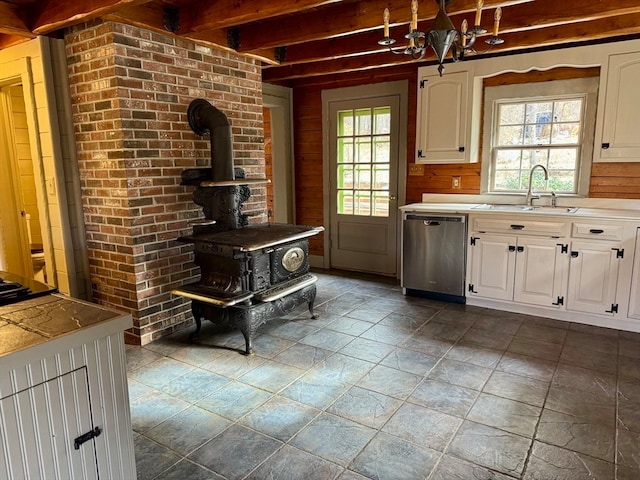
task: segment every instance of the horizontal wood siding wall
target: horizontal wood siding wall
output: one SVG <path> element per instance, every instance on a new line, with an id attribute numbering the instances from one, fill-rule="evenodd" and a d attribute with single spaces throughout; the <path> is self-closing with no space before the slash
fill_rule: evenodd
<path id="1" fill-rule="evenodd" d="M 375 71 L 296 80 L 290 83 L 294 93 L 294 146 L 296 181 L 296 222 L 300 224 L 322 225 L 324 221 L 323 210 L 323 190 L 322 113 L 321 90 L 408 79 L 409 83 L 408 104 L 407 162 L 406 195 L 405 203 L 420 202 L 423 193 L 480 194 L 480 163 L 460 164 L 417 165 L 417 172 L 411 168 L 415 163 L 414 153 L 415 147 L 417 95 L 417 70 L 419 63 L 392 68 L 383 68 Z M 599 163 L 592 166 L 590 189 L 590 197 L 640 198 L 640 160 L 636 163 Z M 550 72 L 533 72 L 519 75 L 511 74 L 488 79 L 485 84 L 497 85 L 501 82 L 515 83 L 520 82 L 546 81 L 553 77 L 563 79 L 597 74 L 597 69 L 586 69 L 582 72 L 577 72 L 573 69 L 557 69 Z M 323 238 L 317 235 L 310 240 L 311 254 L 323 255 Z M 452 177 L 460 177 L 460 189 L 452 189 Z"/>

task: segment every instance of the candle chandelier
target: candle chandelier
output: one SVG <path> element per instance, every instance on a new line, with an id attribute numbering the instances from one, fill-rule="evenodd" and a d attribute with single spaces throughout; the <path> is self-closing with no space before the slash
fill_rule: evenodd
<path id="1" fill-rule="evenodd" d="M 409 32 L 404 36 L 408 41 L 408 46 L 403 50 L 395 50 L 392 46 L 396 41 L 389 36 L 390 11 L 386 7 L 383 14 L 384 30 L 384 38 L 378 41 L 379 45 L 387 46 L 393 54 L 406 54 L 417 60 L 424 58 L 429 44 L 434 51 L 439 62 L 438 70 L 441 76 L 444 69 L 443 62 L 447 54 L 451 49 L 453 62 L 461 60 L 469 53 L 477 53 L 473 47 L 477 36 L 488 32 L 480 26 L 483 4 L 483 0 L 478 0 L 476 10 L 474 27 L 469 29 L 466 19 L 462 22 L 460 30 L 456 30 L 446 12 L 445 8 L 452 0 L 435 0 L 439 5 L 439 9 L 431 27 L 426 33 L 418 30 L 418 0 L 411 0 L 411 20 L 409 26 Z M 490 47 L 505 41 L 497 36 L 501 17 L 501 7 L 495 9 L 493 35 L 485 41 Z"/>

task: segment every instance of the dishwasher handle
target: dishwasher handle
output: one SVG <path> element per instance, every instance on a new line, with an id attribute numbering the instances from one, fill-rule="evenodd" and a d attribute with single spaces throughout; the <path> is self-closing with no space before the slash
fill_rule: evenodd
<path id="1" fill-rule="evenodd" d="M 423 220 L 423 224 L 426 226 L 438 226 L 442 223 L 438 220 Z"/>
<path id="2" fill-rule="evenodd" d="M 431 225 L 435 223 L 439 224 L 443 222 L 450 222 L 465 223 L 467 217 L 463 216 L 441 216 L 435 215 L 413 214 L 406 214 L 404 220 L 416 220 L 423 221 L 426 226 L 429 221 Z"/>

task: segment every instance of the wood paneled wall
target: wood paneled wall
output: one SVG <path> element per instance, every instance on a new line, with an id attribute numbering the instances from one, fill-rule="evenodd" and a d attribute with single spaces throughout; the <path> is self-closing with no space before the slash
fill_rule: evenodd
<path id="1" fill-rule="evenodd" d="M 293 88 L 294 108 L 294 150 L 296 178 L 296 223 L 322 226 L 324 219 L 323 215 L 322 124 L 321 90 L 407 79 L 409 83 L 408 104 L 407 160 L 406 196 L 405 203 L 421 202 L 422 193 L 469 194 L 480 194 L 480 163 L 459 164 L 418 165 L 417 171 L 410 166 L 415 165 L 414 154 L 415 146 L 417 95 L 417 71 L 419 63 L 393 68 L 383 68 L 373 71 L 296 80 L 287 85 Z M 590 197 L 640 198 L 640 160 L 636 163 L 594 163 L 591 174 Z M 584 69 L 578 73 L 573 69 L 556 69 L 548 72 L 531 72 L 527 74 L 512 74 L 490 78 L 485 85 L 504 83 L 547 81 L 552 78 L 573 78 L 577 75 L 581 76 L 598 75 L 597 69 Z M 311 254 L 323 255 L 323 238 L 317 235 L 310 240 Z M 453 177 L 460 177 L 460 188 L 453 190 L 452 185 Z"/>

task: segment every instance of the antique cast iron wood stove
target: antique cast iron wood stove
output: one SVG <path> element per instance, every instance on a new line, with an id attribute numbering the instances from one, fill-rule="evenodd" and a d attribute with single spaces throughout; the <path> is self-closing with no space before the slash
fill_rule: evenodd
<path id="1" fill-rule="evenodd" d="M 211 138 L 211 168 L 185 170 L 182 174 L 182 185 L 196 185 L 193 195 L 195 203 L 203 207 L 205 219 L 194 224 L 193 234 L 178 239 L 195 245 L 195 262 L 201 269 L 201 281 L 172 290 L 173 294 L 191 299 L 196 328 L 190 337 L 193 341 L 198 339 L 203 317 L 217 324 L 227 324 L 241 331 L 245 339 L 245 354 L 252 354 L 252 339 L 259 326 L 270 320 L 286 315 L 303 303 L 307 303 L 312 318 L 316 318 L 313 312 L 317 277 L 309 273 L 308 237 L 323 231 L 324 227 L 316 227 L 271 223 L 249 225 L 247 216 L 241 213 L 243 203 L 250 197 L 250 184 L 267 183 L 267 179 L 246 179 L 243 169 L 233 167 L 231 126 L 225 114 L 202 98 L 191 102 L 187 112 L 189 125 L 196 134 L 203 136 L 209 133 Z"/>

